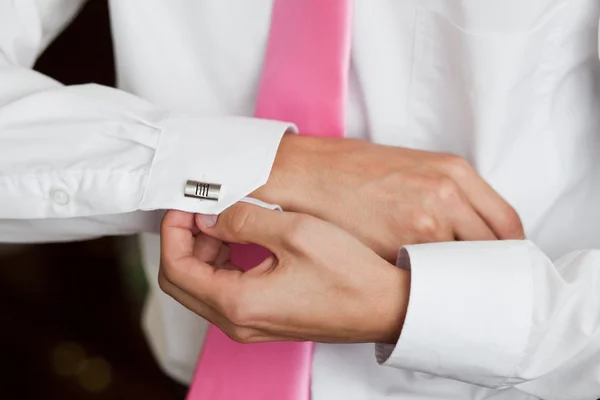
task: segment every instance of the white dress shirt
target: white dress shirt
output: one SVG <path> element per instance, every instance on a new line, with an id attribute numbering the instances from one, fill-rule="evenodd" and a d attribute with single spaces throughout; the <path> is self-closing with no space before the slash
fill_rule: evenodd
<path id="1" fill-rule="evenodd" d="M 398 345 L 377 347 L 378 365 L 373 345 L 317 345 L 313 365 L 312 395 L 314 400 L 453 399 L 525 400 L 532 399 L 592 400 L 600 396 L 600 250 L 600 237 L 600 62 L 598 58 L 599 0 L 355 0 L 347 135 L 385 144 L 456 153 L 468 159 L 488 182 L 519 211 L 530 242 L 464 242 L 408 246 L 398 265 L 412 269 L 410 305 Z M 207 324 L 158 290 L 158 238 L 154 233 L 163 208 L 216 214 L 266 182 L 280 137 L 291 123 L 251 119 L 269 26 L 272 0 L 114 0 L 110 2 L 119 90 L 95 85 L 64 86 L 30 69 L 38 55 L 75 14 L 82 0 L 0 0 L 0 242 L 25 242 L 72 240 L 111 234 L 146 232 L 142 241 L 151 291 L 145 314 L 145 326 L 157 358 L 168 374 L 183 382 L 189 381 Z M 217 203 L 185 198 L 182 190 L 187 178 L 223 184 L 222 199 Z"/>

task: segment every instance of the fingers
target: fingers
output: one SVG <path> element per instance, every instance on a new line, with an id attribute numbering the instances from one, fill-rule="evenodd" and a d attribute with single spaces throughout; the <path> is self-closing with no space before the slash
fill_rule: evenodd
<path id="1" fill-rule="evenodd" d="M 298 340 L 299 338 L 290 337 L 273 332 L 270 332 L 242 324 L 238 325 L 232 322 L 227 316 L 227 312 L 220 311 L 202 302 L 178 287 L 174 285 L 161 273 L 159 275 L 159 284 L 162 290 L 167 294 L 190 310 L 218 327 L 233 340 L 242 343 L 254 343 L 276 341 L 283 341 Z"/>
<path id="2" fill-rule="evenodd" d="M 261 315 L 271 315 L 270 301 L 265 301 L 265 289 L 274 286 L 263 280 L 275 275 L 266 274 L 275 268 L 278 262 L 273 254 L 249 272 L 243 272 L 230 262 L 230 247 L 221 243 L 221 239 L 233 242 L 251 242 L 265 246 L 275 243 L 282 237 L 293 222 L 293 214 L 287 215 L 282 212 L 268 210 L 248 204 L 240 204 L 221 214 L 216 225 L 212 228 L 202 228 L 204 233 L 196 234 L 194 215 L 173 211 L 166 214 L 161 227 L 161 262 L 159 276 L 159 282 L 163 291 L 194 312 L 215 324 L 234 340 L 245 343 L 271 341 L 298 340 L 281 333 L 279 328 L 265 327 Z"/>
<path id="3" fill-rule="evenodd" d="M 449 241 L 460 240 L 466 241 L 481 240 L 496 240 L 497 238 L 493 231 L 477 212 L 460 186 L 455 181 L 450 178 L 445 177 L 440 183 L 438 194 L 442 200 L 437 209 L 438 214 L 440 219 L 445 219 L 450 235 Z"/>
<path id="4" fill-rule="evenodd" d="M 459 186 L 469 200 L 473 207 L 493 232 L 498 239 L 524 239 L 524 231 L 520 218 L 514 209 L 482 178 L 477 173 L 464 159 L 454 156 L 449 156 L 444 169 L 445 173 L 449 175 Z"/>
<path id="5" fill-rule="evenodd" d="M 195 236 L 195 242 L 193 255 L 199 260 L 217 267 L 221 267 L 230 261 L 230 256 L 231 250 L 229 245 L 225 244 L 220 240 L 201 233 Z"/>
<path id="6" fill-rule="evenodd" d="M 491 229 L 497 238 L 502 240 L 517 239 L 524 239 L 525 235 L 521 221 L 518 215 L 514 209 L 480 177 L 476 176 L 471 183 L 464 185 L 463 189 L 465 192 L 474 208 Z"/>
<path id="7" fill-rule="evenodd" d="M 211 307 L 199 301 L 172 283 L 165 275 L 163 270 L 160 270 L 158 280 L 159 286 L 163 292 L 167 294 L 193 312 L 199 315 L 212 323 L 216 323 L 219 319 L 219 314 Z"/>
<path id="8" fill-rule="evenodd" d="M 194 248 L 193 255 L 201 261 L 211 264 L 215 262 L 216 258 L 218 257 L 222 250 L 222 241 L 218 239 L 208 236 L 202 233 L 196 235 Z"/>
<path id="9" fill-rule="evenodd" d="M 208 237 L 196 237 L 193 233 L 196 229 L 194 225 L 194 214 L 177 211 L 170 211 L 165 214 L 161 226 L 161 255 L 160 272 L 165 280 L 191 294 L 200 300 L 210 305 L 218 304 L 222 296 L 227 296 L 234 293 L 241 272 L 232 270 L 216 271 L 209 263 L 219 257 L 220 242 Z M 228 262 L 224 257 L 220 262 Z"/>
<path id="10" fill-rule="evenodd" d="M 214 265 L 221 268 L 223 267 L 227 264 L 229 264 L 231 253 L 231 249 L 229 245 L 225 244 L 221 244 L 221 245 L 219 253 L 214 261 Z"/>
<path id="11" fill-rule="evenodd" d="M 200 228 L 204 233 L 227 242 L 244 244 L 249 243 L 253 243 L 268 248 L 273 251 L 273 247 L 277 247 L 281 240 L 293 226 L 296 214 L 270 210 L 258 206 L 246 203 L 237 203 L 220 214 L 214 227 L 203 227 L 199 221 Z"/>
<path id="12" fill-rule="evenodd" d="M 454 236 L 453 240 L 471 241 L 494 240 L 498 238 L 487 224 L 468 202 L 464 202 L 456 206 L 450 216 L 450 220 L 454 231 Z"/>
<path id="13" fill-rule="evenodd" d="M 169 251 L 161 253 L 166 255 L 172 260 L 178 259 L 191 256 L 194 250 L 194 234 L 199 231 L 195 225 L 194 214 L 173 210 L 167 212 L 164 216 L 161 225 L 161 249 L 166 249 Z"/>

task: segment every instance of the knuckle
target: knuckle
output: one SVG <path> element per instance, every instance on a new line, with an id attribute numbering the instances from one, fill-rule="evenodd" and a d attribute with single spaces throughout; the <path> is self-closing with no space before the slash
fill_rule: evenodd
<path id="1" fill-rule="evenodd" d="M 428 214 L 418 214 L 414 219 L 413 223 L 413 227 L 416 232 L 418 237 L 423 238 L 427 240 L 437 236 L 440 229 L 439 223 L 436 218 Z"/>
<path id="2" fill-rule="evenodd" d="M 160 265 L 159 282 L 159 286 L 161 283 L 166 286 L 173 283 L 177 278 L 178 271 L 176 267 L 176 263 L 169 262 L 168 260 L 163 259 Z"/>
<path id="3" fill-rule="evenodd" d="M 236 342 L 243 344 L 248 344 L 256 342 L 256 336 L 252 330 L 241 327 L 232 327 L 230 332 L 226 333 L 230 338 Z"/>
<path id="4" fill-rule="evenodd" d="M 245 326 L 246 316 L 246 311 L 243 306 L 238 302 L 232 302 L 223 308 L 223 313 L 227 320 L 233 324 L 237 326 Z"/>
<path id="5" fill-rule="evenodd" d="M 448 154 L 444 156 L 443 167 L 447 172 L 451 176 L 457 179 L 464 177 L 472 173 L 472 167 L 467 160 L 462 157 L 452 154 Z"/>
<path id="6" fill-rule="evenodd" d="M 246 327 L 250 325 L 251 321 L 251 312 L 250 308 L 247 303 L 236 299 L 232 299 L 223 304 L 222 309 L 222 313 L 228 321 L 238 327 Z"/>
<path id="7" fill-rule="evenodd" d="M 524 238 L 524 229 L 520 218 L 518 214 L 512 207 L 508 207 L 506 211 L 503 213 L 502 218 L 504 223 L 503 227 L 505 231 L 507 238 Z"/>
<path id="8" fill-rule="evenodd" d="M 439 178 L 437 182 L 435 191 L 437 199 L 438 199 L 444 202 L 447 202 L 451 200 L 455 200 L 459 198 L 460 189 L 454 180 L 450 178 L 444 176 Z"/>
<path id="9" fill-rule="evenodd" d="M 242 235 L 246 231 L 246 227 L 252 222 L 253 215 L 249 206 L 245 204 L 236 204 L 230 210 L 227 219 L 226 218 L 228 231 L 233 235 L 238 236 Z"/>
<path id="10" fill-rule="evenodd" d="M 166 276 L 164 272 L 165 271 L 161 271 L 158 276 L 158 284 L 160 289 L 165 293 L 169 293 L 171 287 L 171 283 Z"/>
<path id="11" fill-rule="evenodd" d="M 297 214 L 290 223 L 288 229 L 285 234 L 285 238 L 287 242 L 295 245 L 296 246 L 302 247 L 310 236 L 311 223 L 311 219 L 306 216 L 301 214 Z"/>

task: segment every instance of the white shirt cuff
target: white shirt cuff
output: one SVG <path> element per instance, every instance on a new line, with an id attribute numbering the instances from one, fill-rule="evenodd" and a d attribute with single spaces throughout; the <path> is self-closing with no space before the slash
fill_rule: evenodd
<path id="1" fill-rule="evenodd" d="M 440 243 L 407 246 L 401 251 L 398 261 L 398 267 L 411 269 L 411 287 L 408 311 L 399 341 L 395 346 L 377 345 L 376 356 L 382 365 L 422 372 L 467 382 L 481 386 L 498 388 L 512 380 L 525 349 L 530 329 L 532 310 L 532 278 L 530 257 L 526 241 L 496 241 L 492 242 L 462 242 Z"/>
<path id="2" fill-rule="evenodd" d="M 187 114 L 172 113 L 163 131 L 153 160 L 141 206 L 141 210 L 173 209 L 206 214 L 218 214 L 267 182 L 283 133 L 295 130 L 293 124 L 275 121 L 241 117 L 200 117 Z M 220 195 L 218 201 L 199 199 L 184 196 L 184 188 L 188 180 L 217 184 L 221 185 Z"/>

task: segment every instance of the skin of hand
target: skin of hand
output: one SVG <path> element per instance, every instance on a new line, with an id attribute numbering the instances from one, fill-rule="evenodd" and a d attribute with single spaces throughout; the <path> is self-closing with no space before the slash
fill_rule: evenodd
<path id="1" fill-rule="evenodd" d="M 273 211 L 248 204 L 240 203 L 221 213 L 215 226 L 209 228 L 201 222 L 200 216 L 179 211 L 167 211 L 161 226 L 161 262 L 159 280 L 162 290 L 194 312 L 215 324 L 234 340 L 245 343 L 271 341 L 296 341 L 305 340 L 334 343 L 358 343 L 363 342 L 396 343 L 402 327 L 409 299 L 410 273 L 390 264 L 346 231 L 330 223 L 311 216 L 290 212 Z M 255 243 L 270 250 L 273 254 L 259 265 L 245 272 L 233 265 L 229 259 L 230 247 L 225 243 Z"/>
<path id="2" fill-rule="evenodd" d="M 485 182 L 463 158 L 454 155 L 379 145 L 360 140 L 326 138 L 286 134 L 281 142 L 268 183 L 254 192 L 252 196 L 271 203 L 279 204 L 286 210 L 309 214 L 344 228 L 387 260 L 394 261 L 399 247 L 409 244 L 464 240 L 523 239 L 524 233 L 519 216 L 511 206 Z"/>

